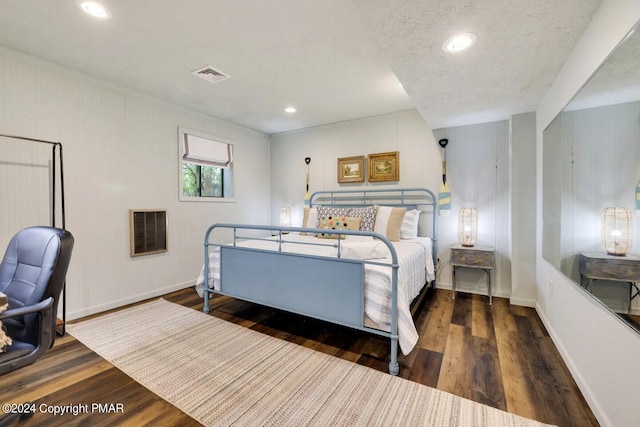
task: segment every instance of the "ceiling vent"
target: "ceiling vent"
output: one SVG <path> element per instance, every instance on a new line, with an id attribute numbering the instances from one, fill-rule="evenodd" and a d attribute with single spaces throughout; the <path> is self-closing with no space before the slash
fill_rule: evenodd
<path id="1" fill-rule="evenodd" d="M 217 83 L 223 80 L 230 78 L 231 77 L 218 70 L 209 65 L 202 67 L 192 71 L 193 74 L 211 83 Z"/>

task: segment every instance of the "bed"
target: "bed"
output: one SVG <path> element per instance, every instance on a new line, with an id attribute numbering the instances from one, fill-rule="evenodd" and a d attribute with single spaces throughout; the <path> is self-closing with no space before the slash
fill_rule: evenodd
<path id="1" fill-rule="evenodd" d="M 203 266 L 195 288 L 204 300 L 204 312 L 209 313 L 210 293 L 217 293 L 384 336 L 390 338 L 390 353 L 389 372 L 394 375 L 399 374 L 398 345 L 403 354 L 409 354 L 419 338 L 413 320 L 411 310 L 430 287 L 435 287 L 435 262 L 437 250 L 437 229 L 436 198 L 430 190 L 422 188 L 390 189 L 323 191 L 314 193 L 305 212 L 303 227 L 285 227 L 237 224 L 213 224 L 205 233 Z M 397 230 L 398 220 L 402 226 Z"/>

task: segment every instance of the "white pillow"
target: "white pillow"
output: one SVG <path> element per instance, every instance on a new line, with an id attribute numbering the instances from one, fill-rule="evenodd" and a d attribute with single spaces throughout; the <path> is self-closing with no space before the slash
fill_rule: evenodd
<path id="1" fill-rule="evenodd" d="M 416 209 L 413 210 L 410 210 L 405 213 L 403 221 L 400 230 L 400 239 L 410 239 L 418 237 L 418 227 L 420 211 Z"/>
<path id="2" fill-rule="evenodd" d="M 305 228 L 316 228 L 317 226 L 317 208 L 313 208 L 305 207 L 304 210 L 304 214 L 302 227 Z"/>
<path id="3" fill-rule="evenodd" d="M 383 206 L 378 206 L 376 214 L 376 218 L 374 226 L 374 232 L 379 233 L 387 237 L 391 241 L 400 241 L 400 228 L 407 208 L 399 208 Z"/>
<path id="4" fill-rule="evenodd" d="M 302 227 L 305 228 L 317 228 L 317 208 L 310 208 L 305 206 L 304 211 Z M 309 235 L 305 232 L 301 232 L 300 235 Z"/>

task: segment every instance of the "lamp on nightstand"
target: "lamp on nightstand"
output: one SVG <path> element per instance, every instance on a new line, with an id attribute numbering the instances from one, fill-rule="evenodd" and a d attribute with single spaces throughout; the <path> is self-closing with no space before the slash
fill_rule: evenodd
<path id="1" fill-rule="evenodd" d="M 458 217 L 458 240 L 461 245 L 467 247 L 473 247 L 477 241 L 478 219 L 477 208 L 461 208 Z"/>
<path id="2" fill-rule="evenodd" d="M 282 206 L 280 209 L 280 225 L 288 227 L 291 226 L 291 207 L 287 206 Z"/>
<path id="3" fill-rule="evenodd" d="M 608 207 L 603 209 L 602 218 L 602 225 L 601 229 L 602 235 L 602 244 L 607 254 L 612 255 L 623 256 L 630 252 L 632 246 L 633 226 L 631 212 L 628 208 L 622 207 Z"/>

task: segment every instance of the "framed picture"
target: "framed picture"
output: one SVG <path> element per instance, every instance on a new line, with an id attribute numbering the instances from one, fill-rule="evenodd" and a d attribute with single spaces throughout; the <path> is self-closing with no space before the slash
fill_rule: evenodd
<path id="1" fill-rule="evenodd" d="M 338 183 L 344 183 L 365 182 L 365 156 L 354 156 L 356 157 L 338 158 L 337 162 L 338 172 Z"/>
<path id="2" fill-rule="evenodd" d="M 399 152 L 389 152 L 373 154 L 369 154 L 369 182 L 392 181 L 399 181 Z"/>

